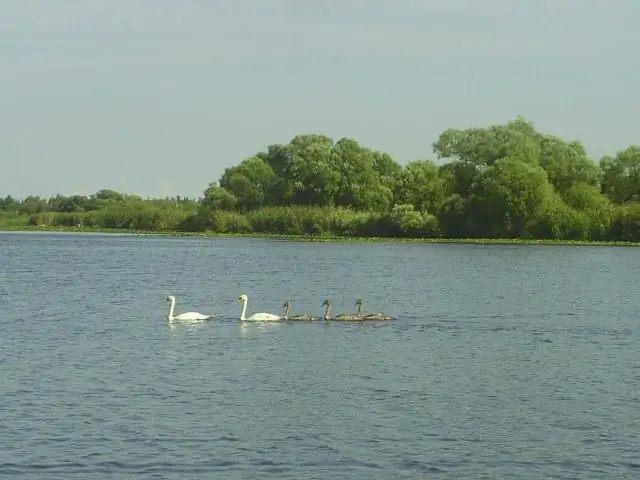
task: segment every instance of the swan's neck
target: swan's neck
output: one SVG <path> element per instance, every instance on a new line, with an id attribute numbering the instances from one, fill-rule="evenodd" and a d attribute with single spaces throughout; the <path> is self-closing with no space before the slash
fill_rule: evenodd
<path id="1" fill-rule="evenodd" d="M 169 309 L 168 320 L 170 321 L 174 320 L 175 316 L 174 318 L 175 299 L 171 299 L 170 307 Z"/>
<path id="2" fill-rule="evenodd" d="M 284 313 L 283 317 L 286 319 L 288 316 L 288 312 L 289 314 L 290 307 L 289 305 L 285 305 L 284 309 Z"/>
<path id="3" fill-rule="evenodd" d="M 324 319 L 327 320 L 329 319 L 330 311 L 330 309 L 331 307 L 329 303 L 326 306 L 325 310 Z"/>
<path id="4" fill-rule="evenodd" d="M 361 314 L 362 304 L 359 304 L 358 307 L 357 311 L 356 316 L 361 316 Z"/>
<path id="5" fill-rule="evenodd" d="M 240 320 L 245 320 L 245 317 L 247 305 L 247 299 L 243 299 L 243 305 L 240 317 Z"/>

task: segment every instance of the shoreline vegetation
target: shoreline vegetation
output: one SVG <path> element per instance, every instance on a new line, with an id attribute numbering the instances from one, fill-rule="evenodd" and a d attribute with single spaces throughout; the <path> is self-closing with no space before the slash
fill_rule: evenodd
<path id="1" fill-rule="evenodd" d="M 296 241 L 311 243 L 338 243 L 343 242 L 366 243 L 391 243 L 469 245 L 504 245 L 577 246 L 615 246 L 640 247 L 640 242 L 629 241 L 591 240 L 518 239 L 486 238 L 441 238 L 381 237 L 357 237 L 314 235 L 291 235 L 272 233 L 219 233 L 210 231 L 202 232 L 156 231 L 117 229 L 107 229 L 80 227 L 33 226 L 4 228 L 0 224 L 0 233 L 29 233 L 38 232 L 42 233 L 99 234 L 138 236 L 173 237 L 224 238 L 251 238 Z"/>
<path id="2" fill-rule="evenodd" d="M 640 146 L 632 146 L 594 162 L 588 157 L 582 144 L 537 131 L 532 123 L 519 117 L 502 125 L 445 130 L 431 146 L 438 163 L 432 160 L 416 160 L 402 166 L 387 154 L 369 149 L 349 137 L 335 141 L 323 135 L 297 135 L 287 144 L 268 145 L 266 152 L 260 152 L 225 170 L 218 182 L 209 183 L 202 198 L 146 198 L 105 189 L 88 196 L 27 197 L 23 199 L 0 195 L 0 231 L 44 231 L 121 233 L 163 235 L 265 237 L 309 241 L 382 241 L 436 243 L 571 245 L 640 245 Z"/>

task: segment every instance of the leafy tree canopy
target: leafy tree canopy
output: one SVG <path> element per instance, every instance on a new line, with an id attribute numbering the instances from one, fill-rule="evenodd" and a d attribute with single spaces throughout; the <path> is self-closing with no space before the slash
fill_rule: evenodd
<path id="1" fill-rule="evenodd" d="M 482 127 L 452 128 L 444 130 L 432 145 L 432 155 L 400 165 L 389 154 L 371 149 L 348 137 L 334 139 L 318 134 L 297 135 L 286 144 L 273 144 L 225 170 L 219 180 L 209 182 L 201 199 L 174 198 L 146 199 L 106 189 L 89 196 L 56 196 L 48 199 L 32 196 L 17 200 L 9 195 L 0 199 L 0 219 L 27 215 L 31 224 L 182 230 L 390 236 L 419 236 L 640 240 L 640 146 L 631 146 L 596 162 L 590 159 L 581 143 L 538 131 L 531 121 L 518 117 L 508 123 Z"/>

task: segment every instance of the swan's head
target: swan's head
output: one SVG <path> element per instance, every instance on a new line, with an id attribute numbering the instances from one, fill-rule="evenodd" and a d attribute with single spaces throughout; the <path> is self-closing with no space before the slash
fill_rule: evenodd
<path id="1" fill-rule="evenodd" d="M 363 302 L 362 303 L 362 299 L 357 299 L 355 303 L 356 306 L 361 306 Z"/>
<path id="2" fill-rule="evenodd" d="M 321 306 L 328 306 L 330 303 L 328 299 L 326 299 L 322 302 Z"/>
<path id="3" fill-rule="evenodd" d="M 248 299 L 247 295 L 243 294 L 241 295 L 240 295 L 237 299 L 238 302 L 242 301 L 246 301 Z"/>
<path id="4" fill-rule="evenodd" d="M 285 300 L 281 308 L 286 308 L 284 307 L 290 306 L 290 302 L 289 300 Z"/>
<path id="5" fill-rule="evenodd" d="M 175 301 L 175 297 L 173 295 L 169 295 L 166 299 L 167 301 L 172 302 L 170 301 Z"/>

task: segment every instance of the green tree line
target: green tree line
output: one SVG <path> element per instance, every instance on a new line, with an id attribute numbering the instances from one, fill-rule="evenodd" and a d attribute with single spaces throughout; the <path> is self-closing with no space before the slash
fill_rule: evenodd
<path id="1" fill-rule="evenodd" d="M 286 144 L 274 144 L 224 171 L 219 180 L 208 185 L 201 199 L 143 199 L 104 189 L 91 196 L 56 197 L 48 200 L 31 197 L 18 201 L 8 197 L 0 200 L 0 209 L 7 215 L 27 215 L 29 224 L 168 231 L 212 231 L 222 233 L 268 233 L 281 234 L 398 237 L 499 238 L 640 241 L 640 146 L 631 146 L 596 162 L 589 158 L 582 144 L 538 131 L 531 121 L 518 117 L 508 123 L 474 128 L 444 130 L 432 145 L 434 159 L 416 160 L 402 166 L 386 153 L 366 148 L 353 139 L 343 137 L 337 141 L 323 135 L 298 135 Z"/>

